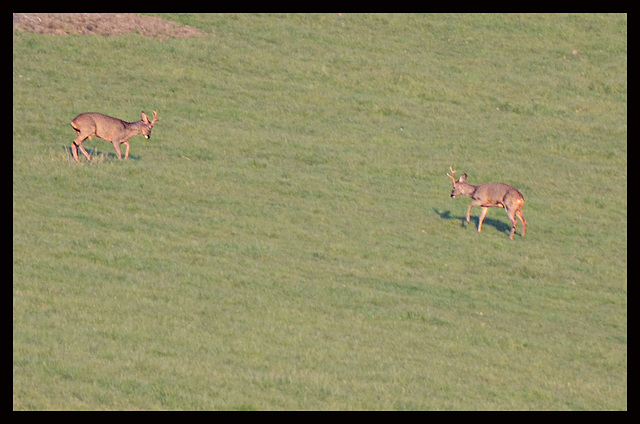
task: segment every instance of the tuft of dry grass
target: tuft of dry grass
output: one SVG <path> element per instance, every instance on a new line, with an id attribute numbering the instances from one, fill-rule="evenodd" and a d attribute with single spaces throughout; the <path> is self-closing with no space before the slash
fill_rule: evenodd
<path id="1" fill-rule="evenodd" d="M 198 29 L 187 25 L 181 25 L 173 21 L 163 19 L 159 17 L 131 14 L 97 13 L 13 13 L 13 33 L 14 39 L 19 32 L 30 32 L 41 34 L 63 35 L 70 34 L 116 36 L 132 32 L 136 32 L 144 36 L 164 40 L 171 38 L 182 38 L 203 35 Z"/>

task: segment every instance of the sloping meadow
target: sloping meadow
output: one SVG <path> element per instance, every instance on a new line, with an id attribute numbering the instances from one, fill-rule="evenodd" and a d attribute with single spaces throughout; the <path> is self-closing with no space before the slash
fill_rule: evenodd
<path id="1" fill-rule="evenodd" d="M 627 15 L 332 15 L 160 15 L 164 19 L 199 29 L 197 37 L 155 39 L 140 31 L 112 37 L 98 35 L 13 33 L 13 409 L 425 409 L 627 409 Z M 75 164 L 69 149 L 75 134 L 69 123 L 80 112 L 96 111 L 128 121 L 139 120 L 141 111 L 160 111 L 150 139 L 132 138 L 130 159 L 120 162 L 110 144 L 97 138 L 83 143 L 95 160 Z M 481 233 L 475 232 L 479 210 L 473 210 L 471 223 L 463 222 L 469 198 L 450 199 L 449 165 L 473 183 L 502 182 L 518 187 L 526 199 L 527 236 L 509 240 L 510 223 L 503 209 L 491 208 Z"/>

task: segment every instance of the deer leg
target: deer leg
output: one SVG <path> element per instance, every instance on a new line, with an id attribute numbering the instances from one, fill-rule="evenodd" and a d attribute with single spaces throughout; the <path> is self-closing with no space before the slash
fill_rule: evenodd
<path id="1" fill-rule="evenodd" d="M 76 163 L 80 162 L 79 161 L 78 157 L 77 148 L 75 141 L 74 140 L 71 147 L 73 156 Z"/>
<path id="2" fill-rule="evenodd" d="M 467 222 L 470 222 L 470 216 L 471 210 L 473 206 L 479 206 L 484 208 L 483 203 L 481 200 L 473 200 L 469 205 L 466 218 Z M 485 214 L 487 213 L 485 212 L 484 212 Z"/>
<path id="3" fill-rule="evenodd" d="M 517 221 L 514 216 L 514 218 L 513 219 L 511 233 L 509 238 L 512 239 L 514 238 L 515 230 L 516 232 Z"/>
<path id="4" fill-rule="evenodd" d="M 488 207 L 482 207 L 482 211 L 479 218 L 478 228 L 478 232 L 481 232 L 482 228 L 482 225 L 488 211 Z"/>
<path id="5" fill-rule="evenodd" d="M 468 209 L 466 217 L 466 221 L 469 222 L 470 222 L 470 216 L 471 210 L 474 205 L 473 203 L 474 202 L 470 203 Z"/>
<path id="6" fill-rule="evenodd" d="M 83 154 L 84 154 L 88 161 L 91 161 L 91 158 L 89 154 L 83 146 L 84 145 L 80 144 L 78 146 Z"/>
<path id="7" fill-rule="evenodd" d="M 510 239 L 513 239 L 516 229 L 517 224 L 516 215 L 517 212 L 506 208 L 505 209 L 512 224 L 512 228 L 510 234 Z"/>
<path id="8" fill-rule="evenodd" d="M 122 159 L 120 148 L 120 142 L 118 141 L 113 141 L 112 144 L 114 148 L 119 159 Z"/>
<path id="9" fill-rule="evenodd" d="M 526 233 L 526 226 L 527 228 L 526 220 L 525 220 L 521 211 L 517 211 L 515 215 L 519 218 L 523 225 L 523 229 L 522 236 L 524 237 Z"/>
<path id="10" fill-rule="evenodd" d="M 126 144 L 126 148 L 125 159 L 128 159 L 130 147 L 130 144 L 128 140 L 124 142 Z"/>
<path id="11" fill-rule="evenodd" d="M 82 144 L 84 140 L 88 137 L 84 137 L 79 135 L 73 142 L 72 145 L 72 151 L 74 158 L 76 162 L 79 162 L 78 158 L 77 149 L 78 148 L 79 148 L 86 158 L 90 161 L 91 159 L 90 155 L 88 153 Z"/>

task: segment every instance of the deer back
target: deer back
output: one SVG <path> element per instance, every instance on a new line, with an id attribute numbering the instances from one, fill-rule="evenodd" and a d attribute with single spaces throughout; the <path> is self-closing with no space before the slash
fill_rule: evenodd
<path id="1" fill-rule="evenodd" d="M 491 207 L 492 206 L 503 206 L 509 209 L 513 207 L 517 207 L 520 203 L 524 205 L 524 198 L 518 190 L 508 184 L 500 183 L 486 183 L 478 186 L 471 197 L 475 200 L 481 202 L 481 206 Z"/>

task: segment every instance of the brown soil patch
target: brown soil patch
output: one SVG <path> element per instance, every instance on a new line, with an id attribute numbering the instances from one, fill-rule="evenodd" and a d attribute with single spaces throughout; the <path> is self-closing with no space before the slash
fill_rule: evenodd
<path id="1" fill-rule="evenodd" d="M 193 37 L 202 34 L 199 30 L 193 27 L 181 25 L 175 22 L 156 17 L 131 14 L 90 13 L 13 13 L 13 37 L 15 38 L 20 31 L 26 31 L 35 33 L 60 35 L 71 34 L 114 36 L 136 31 L 145 36 L 161 39 Z"/>

